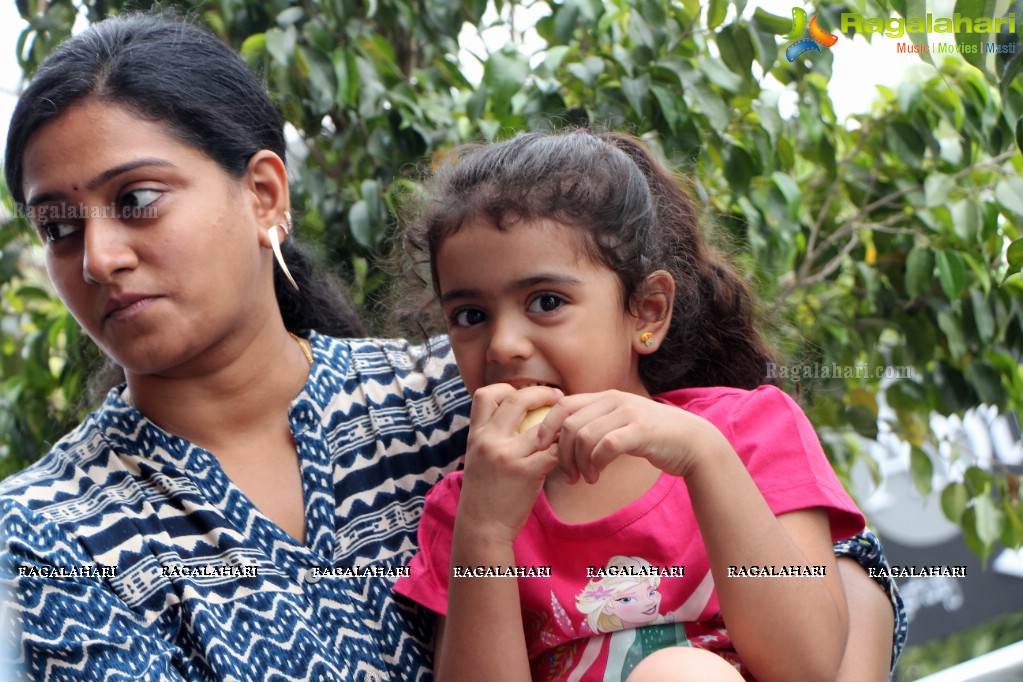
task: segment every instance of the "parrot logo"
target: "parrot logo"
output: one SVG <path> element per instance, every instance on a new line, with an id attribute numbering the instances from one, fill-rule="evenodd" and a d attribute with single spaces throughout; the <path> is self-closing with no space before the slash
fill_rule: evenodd
<path id="1" fill-rule="evenodd" d="M 811 50 L 821 53 L 821 46 L 831 48 L 838 40 L 838 36 L 823 29 L 818 22 L 818 15 L 814 15 L 807 28 L 807 12 L 801 8 L 793 8 L 792 12 L 793 22 L 793 28 L 787 39 L 796 41 L 787 46 L 785 53 L 789 62 L 793 62 L 804 53 Z M 797 40 L 803 33 L 805 29 L 809 32 L 810 37 Z"/>

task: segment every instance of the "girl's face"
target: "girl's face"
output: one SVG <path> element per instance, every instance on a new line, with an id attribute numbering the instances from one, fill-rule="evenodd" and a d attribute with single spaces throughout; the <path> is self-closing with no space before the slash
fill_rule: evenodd
<path id="1" fill-rule="evenodd" d="M 661 601 L 661 594 L 657 588 L 645 582 L 641 582 L 628 589 L 618 592 L 616 596 L 610 600 L 603 609 L 605 614 L 618 616 L 622 621 L 624 626 L 628 627 L 651 623 L 657 620 L 659 615 L 658 611 Z"/>
<path id="2" fill-rule="evenodd" d="M 435 259 L 440 289 L 440 298 L 458 367 L 470 392 L 492 383 L 509 383 L 517 388 L 538 384 L 555 386 L 570 394 L 616 389 L 648 396 L 638 374 L 638 355 L 633 347 L 641 332 L 641 320 L 626 311 L 617 277 L 610 269 L 589 259 L 579 241 L 585 235 L 577 229 L 550 221 L 520 222 L 503 231 L 482 222 L 470 222 L 441 243 Z"/>
<path id="3" fill-rule="evenodd" d="M 149 121 L 117 105 L 87 100 L 41 126 L 31 137 L 24 154 L 24 186 L 27 209 L 43 241 L 47 270 L 60 297 L 89 336 L 130 373 L 178 373 L 200 370 L 206 362 L 223 364 L 225 352 L 207 353 L 232 331 L 250 331 L 267 320 L 274 306 L 267 251 L 261 248 L 256 224 L 259 202 L 246 183 L 232 178 L 203 153 L 174 139 L 162 124 Z"/>

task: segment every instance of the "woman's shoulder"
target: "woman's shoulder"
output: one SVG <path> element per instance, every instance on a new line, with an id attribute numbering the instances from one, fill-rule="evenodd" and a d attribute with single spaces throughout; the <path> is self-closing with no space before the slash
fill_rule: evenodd
<path id="1" fill-rule="evenodd" d="M 361 367 L 377 365 L 389 367 L 397 371 L 409 372 L 414 371 L 423 371 L 427 368 L 435 366 L 445 367 L 453 364 L 454 360 L 447 337 L 439 335 L 417 344 L 402 338 L 363 337 L 359 338 L 338 338 L 312 332 L 308 338 L 317 356 L 335 369 L 345 372 L 354 365 Z"/>
<path id="2" fill-rule="evenodd" d="M 387 394 L 400 395 L 407 400 L 434 399 L 446 405 L 457 406 L 469 399 L 460 377 L 447 337 L 439 336 L 418 344 L 404 339 L 368 338 L 334 338 L 314 334 L 310 338 L 318 364 L 314 370 L 313 384 L 317 387 L 341 385 L 348 392 L 363 390 L 379 395 Z"/>

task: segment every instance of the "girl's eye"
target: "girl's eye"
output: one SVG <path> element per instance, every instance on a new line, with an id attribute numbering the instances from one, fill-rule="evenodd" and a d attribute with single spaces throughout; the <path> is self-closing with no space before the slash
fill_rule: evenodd
<path id="1" fill-rule="evenodd" d="M 548 293 L 544 293 L 537 296 L 530 301 L 528 307 L 528 312 L 535 313 L 544 313 L 551 312 L 561 307 L 565 304 L 565 300 L 561 297 L 557 295 Z"/>
<path id="2" fill-rule="evenodd" d="M 630 597 L 622 597 L 615 600 L 622 604 L 630 604 L 634 602 L 636 598 Z"/>
<path id="3" fill-rule="evenodd" d="M 467 308 L 455 311 L 451 317 L 451 321 L 454 326 L 461 327 L 470 327 L 482 323 L 486 318 L 485 313 L 478 309 Z"/>
<path id="4" fill-rule="evenodd" d="M 72 223 L 62 222 L 47 222 L 40 224 L 39 229 L 41 235 L 47 242 L 54 243 L 74 234 L 79 230 L 79 226 Z"/>
<path id="5" fill-rule="evenodd" d="M 160 198 L 162 194 L 160 190 L 142 188 L 126 192 L 122 197 L 120 201 L 121 205 L 122 217 L 127 218 L 137 218 L 144 217 L 142 212 Z"/>

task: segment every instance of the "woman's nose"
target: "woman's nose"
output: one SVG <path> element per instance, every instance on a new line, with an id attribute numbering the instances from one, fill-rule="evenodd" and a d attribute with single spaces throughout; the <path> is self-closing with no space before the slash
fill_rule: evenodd
<path id="1" fill-rule="evenodd" d="M 134 268 L 137 263 L 137 256 L 130 243 L 129 228 L 116 219 L 89 219 L 84 226 L 83 273 L 86 282 L 108 283 L 117 271 Z"/>

